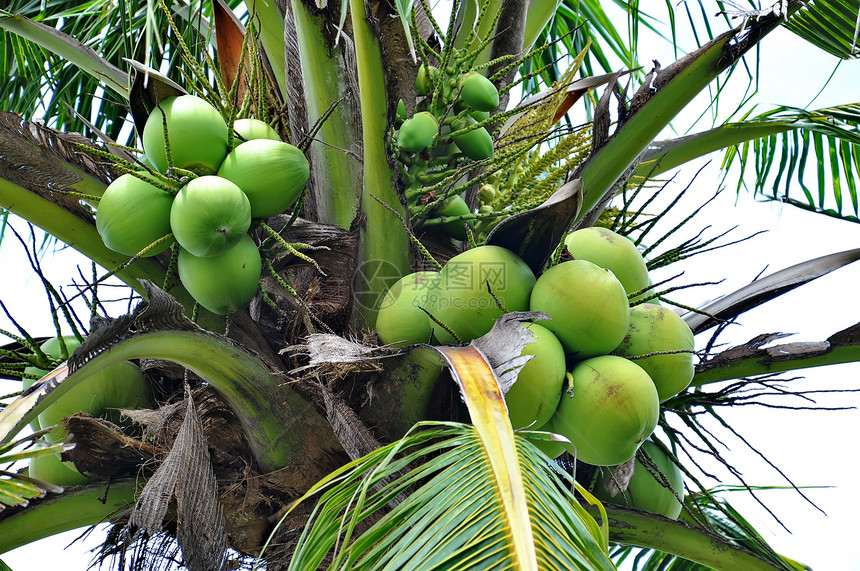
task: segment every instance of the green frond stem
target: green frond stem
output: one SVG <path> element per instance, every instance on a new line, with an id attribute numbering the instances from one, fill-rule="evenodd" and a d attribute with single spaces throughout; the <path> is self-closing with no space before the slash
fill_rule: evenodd
<path id="1" fill-rule="evenodd" d="M 348 82 L 342 54 L 327 44 L 326 19 L 299 0 L 293 0 L 291 4 L 301 62 L 291 62 L 290 67 L 300 65 L 308 122 L 312 125 L 319 125 L 319 131 L 313 139 L 307 140 L 308 149 L 306 153 L 313 168 L 314 196 L 317 202 L 317 214 L 320 221 L 348 230 L 359 210 L 362 199 L 362 187 L 355 182 L 362 177 L 361 160 L 348 150 L 362 148 L 358 129 L 343 127 L 356 124 L 363 119 L 364 109 L 360 118 L 353 106 L 340 104 L 333 108 L 333 102 L 354 99 L 355 95 L 349 91 L 354 87 Z M 376 148 L 385 138 L 385 129 L 374 125 L 376 139 L 363 143 Z M 280 49 L 283 53 L 283 27 L 281 27 Z M 300 148 L 304 141 L 293 141 Z M 387 118 L 387 108 L 381 117 Z M 375 97 L 381 101 L 385 97 Z"/>
<path id="2" fill-rule="evenodd" d="M 282 470 L 325 470 L 326 461 L 320 459 L 324 452 L 308 442 L 308 431 L 318 431 L 318 437 L 337 447 L 329 424 L 310 404 L 290 387 L 278 373 L 273 372 L 257 357 L 230 340 L 202 330 L 162 330 L 136 335 L 111 345 L 111 349 L 89 359 L 47 393 L 33 395 L 33 401 L 20 402 L 22 409 L 26 411 L 8 432 L 15 434 L 41 412 L 74 387 L 84 383 L 96 373 L 115 363 L 138 358 L 156 358 L 169 360 L 185 367 L 205 380 L 216 390 L 235 414 L 247 438 L 251 452 L 263 471 Z"/>
<path id="3" fill-rule="evenodd" d="M 609 520 L 610 540 L 619 543 L 655 549 L 664 552 L 671 553 L 714 569 L 742 569 L 752 571 L 773 571 L 780 568 L 747 550 L 725 539 L 702 529 L 695 528 L 685 523 L 638 511 L 614 506 L 605 506 Z M 593 508 L 586 508 L 594 517 L 599 517 L 597 510 Z"/>
<path id="4" fill-rule="evenodd" d="M 728 43 L 737 34 L 736 29 L 722 35 L 699 50 L 685 66 L 664 85 L 636 112 L 625 122 L 603 148 L 589 158 L 579 174 L 583 180 L 583 196 L 582 217 L 597 204 L 654 138 L 677 114 L 690 101 L 721 72 L 725 65 L 724 51 Z"/>
<path id="5" fill-rule="evenodd" d="M 796 343 L 785 346 L 777 346 L 754 351 L 749 355 L 734 359 L 711 362 L 705 361 L 698 367 L 691 386 L 701 386 L 711 383 L 734 379 L 748 378 L 759 375 L 792 371 L 808 368 L 860 361 L 860 344 L 849 341 L 830 340 L 824 343 Z"/>
<path id="6" fill-rule="evenodd" d="M 134 480 L 111 481 L 109 486 L 102 484 L 94 484 L 81 488 L 70 489 L 60 494 L 51 494 L 44 498 L 31 501 L 29 506 L 10 516 L 5 517 L 0 524 L 0 554 L 16 548 L 62 532 L 107 521 L 115 512 L 124 510 L 134 503 L 138 489 L 138 483 Z"/>
<path id="7" fill-rule="evenodd" d="M 535 0 L 530 3 L 527 11 L 523 42 L 523 49 L 528 52 L 549 23 L 555 16 L 561 0 Z"/>
<path id="8" fill-rule="evenodd" d="M 665 141 L 656 141 L 650 145 L 636 171 L 638 175 L 649 178 L 655 177 L 690 161 L 707 155 L 715 151 L 737 145 L 750 140 L 762 138 L 796 128 L 793 121 L 783 122 L 748 122 L 727 124 L 704 132 Z"/>
<path id="9" fill-rule="evenodd" d="M 125 265 L 129 258 L 112 251 L 105 246 L 93 223 L 80 217 L 50 201 L 4 179 L 0 179 L 0 206 L 29 221 L 85 255 L 104 268 L 123 268 L 116 271 L 118 277 L 135 289 L 141 288 L 137 279 L 144 278 L 159 284 L 163 278 L 163 269 L 153 259 L 140 259 L 132 270 Z"/>
<path id="10" fill-rule="evenodd" d="M 360 101 L 363 147 L 363 177 L 361 207 L 365 226 L 360 238 L 358 264 L 379 260 L 386 260 L 397 275 L 405 275 L 409 272 L 408 239 L 397 217 L 391 216 L 389 209 L 397 211 L 401 216 L 406 216 L 399 194 L 394 185 L 384 142 L 387 134 L 387 115 L 386 86 L 382 65 L 379 42 L 368 23 L 364 0 L 349 0 L 353 28 Z M 388 281 L 381 276 L 370 276 L 367 292 L 359 296 L 355 305 L 358 313 L 352 317 L 354 322 L 364 320 L 363 326 L 371 326 L 376 320 L 376 309 L 370 299 L 383 294 L 388 286 Z M 372 195 L 378 197 L 388 208 L 383 207 Z"/>
<path id="11" fill-rule="evenodd" d="M 127 74 L 101 57 L 93 50 L 72 37 L 46 25 L 19 15 L 12 15 L 0 10 L 0 27 L 40 46 L 46 50 L 73 64 L 101 82 L 109 89 L 120 95 L 125 100 L 128 96 L 128 81 Z"/>

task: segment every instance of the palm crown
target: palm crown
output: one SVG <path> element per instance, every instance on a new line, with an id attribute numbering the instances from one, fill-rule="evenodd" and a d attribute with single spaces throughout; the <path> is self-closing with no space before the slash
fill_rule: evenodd
<path id="1" fill-rule="evenodd" d="M 2 351 L 3 374 L 33 384 L 0 412 L 1 458 L 31 461 L 29 474 L 3 471 L 0 552 L 45 536 L 39 517 L 58 519 L 66 529 L 97 522 L 122 507 L 103 551 L 160 565 L 181 548 L 183 564 L 193 569 L 222 569 L 232 557 L 240 564 L 311 568 L 611 568 L 630 545 L 654 548 L 651 564 L 678 556 L 706 567 L 801 568 L 769 547 L 739 513 L 709 492 L 696 468 L 678 459 L 695 448 L 690 433 L 712 445 L 696 414 L 737 403 L 752 382 L 766 395 L 782 392 L 768 373 L 858 360 L 855 327 L 830 337 L 828 350 L 793 344 L 776 364 L 766 359 L 757 342 L 719 354 L 710 342 L 646 350 L 645 359 L 681 357 L 691 373 L 676 389 L 657 388 L 642 434 L 625 457 L 588 452 L 610 427 L 584 437 L 553 414 L 515 434 L 504 394 L 524 379 L 533 332 L 520 325 L 538 319 L 561 340 L 556 405 L 587 363 L 628 361 L 621 344 L 636 306 L 673 307 L 677 281 L 648 282 L 649 272 L 709 249 L 694 214 L 666 233 L 666 214 L 650 211 L 664 172 L 724 148 L 726 164 L 755 162 L 756 193 L 830 216 L 857 222 L 857 108 L 853 103 L 814 111 L 781 108 L 683 137 L 656 140 L 685 105 L 739 62 L 777 26 L 784 26 L 840 58 L 854 57 L 855 8 L 845 1 L 783 2 L 766 11 L 726 10 L 743 23 L 715 36 L 706 20 L 701 47 L 668 66 L 642 69 L 636 57 L 637 33 L 655 21 L 629 4 L 631 41 L 625 42 L 599 2 L 454 2 L 450 13 L 431 10 L 428 2 L 345 2 L 338 6 L 298 2 L 185 4 L 16 2 L 1 12 L 5 110 L 0 117 L 0 207 L 41 227 L 106 269 L 82 289 L 93 318 L 87 327 L 67 310 L 69 300 L 46 282 L 46 288 L 81 348 L 51 350 L 22 329 Z M 617 235 L 640 257 L 642 284 L 625 288 L 609 273 L 623 315 L 619 337 L 592 351 L 563 325 L 587 311 L 586 304 L 562 319 L 553 314 L 557 299 L 534 294 L 571 256 L 581 262 L 562 290 L 589 273 L 605 277 L 569 240 L 575 232 L 597 226 Z M 714 330 L 755 306 L 859 258 L 854 250 L 797 264 L 687 313 L 680 330 L 691 337 Z M 62 413 L 63 437 L 37 423 L 47 411 L 69 402 L 75 387 L 94 387 L 99 374 L 129 360 L 153 392 L 148 403 L 112 401 L 132 422 Z M 504 272 L 484 272 L 464 293 L 439 292 L 407 318 L 391 286 L 418 288 L 417 270 L 454 281 L 467 264 L 500 264 Z M 635 489 L 629 471 L 652 474 L 676 518 L 615 506 L 592 481 L 608 476 L 618 490 Z M 142 299 L 132 312 L 114 319 L 101 314 L 104 282 L 117 277 Z M 135 242 L 137 225 L 121 217 L 148 192 L 169 214 L 148 210 L 143 229 L 165 226 Z M 33 467 L 62 451 L 82 480 L 52 483 Z M 170 114 L 185 97 L 206 106 L 185 126 Z M 215 163 L 183 162 L 183 153 L 198 154 L 218 141 Z M 195 216 L 211 210 L 218 230 L 201 238 Z M 192 189 L 217 178 L 226 182 L 195 203 Z M 665 235 L 691 230 L 694 237 L 662 250 Z M 445 304 L 481 304 L 482 313 L 451 312 Z M 116 215 L 108 206 L 120 180 L 126 181 Z M 401 325 L 409 319 L 421 325 L 407 344 Z M 248 119 L 260 120 L 265 136 L 241 130 Z M 807 187 L 807 169 L 818 172 L 818 191 Z M 93 503 L 109 478 L 108 503 Z M 204 137 L 203 113 L 219 123 Z M 667 485 L 676 470 L 688 491 Z M 600 325 L 590 324 L 583 334 L 592 342 Z M 18 435 L 32 421 L 36 433 Z"/>

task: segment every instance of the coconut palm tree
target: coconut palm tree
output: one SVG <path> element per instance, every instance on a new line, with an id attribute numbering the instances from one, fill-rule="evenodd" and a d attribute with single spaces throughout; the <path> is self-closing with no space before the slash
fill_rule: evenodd
<path id="1" fill-rule="evenodd" d="M 412 271 L 439 267 L 462 250 L 488 244 L 516 253 L 536 275 L 559 262 L 567 232 L 596 225 L 611 227 L 650 253 L 649 269 L 680 262 L 711 245 L 698 235 L 659 255 L 661 215 L 649 213 L 650 196 L 661 191 L 660 174 L 723 148 L 731 161 L 754 162 L 760 190 L 782 201 L 856 222 L 857 106 L 849 105 L 813 111 L 784 108 L 672 140 L 656 140 L 685 104 L 717 81 L 780 25 L 842 58 L 853 57 L 856 9 L 843 0 L 782 2 L 770 10 L 728 11 L 742 23 L 709 39 L 668 67 L 637 72 L 636 30 L 652 21 L 632 3 L 620 3 L 631 15 L 631 42 L 625 42 L 598 2 L 454 2 L 450 13 L 431 10 L 429 2 L 348 2 L 340 4 L 288 2 L 137 3 L 13 2 L 0 13 L 4 44 L 2 92 L 7 111 L 0 115 L 0 206 L 83 253 L 102 269 L 81 291 L 93 314 L 88 326 L 67 310 L 69 299 L 45 283 L 56 309 L 83 342 L 73 353 L 63 344 L 55 356 L 25 331 L 7 332 L 12 342 L 2 350 L 4 375 L 27 379 L 26 366 L 48 370 L 0 413 L 1 457 L 11 463 L 59 452 L 94 482 L 65 488 L 7 469 L 0 479 L 0 552 L 60 531 L 113 518 L 103 553 L 120 564 L 219 569 L 229 564 L 294 568 L 613 568 L 609 544 L 651 547 L 650 565 L 674 558 L 705 567 L 760 569 L 801 567 L 774 552 L 733 508 L 710 493 L 678 458 L 692 446 L 683 429 L 712 441 L 695 418 L 733 403 L 752 383 L 777 393 L 771 373 L 859 360 L 855 327 L 820 343 L 761 350 L 762 339 L 720 354 L 708 343 L 690 388 L 663 402 L 657 444 L 687 474 L 688 490 L 683 521 L 599 503 L 583 485 L 592 469 L 574 462 L 549 463 L 544 446 L 558 444 L 552 433 L 514 434 L 502 398 L 525 363 L 520 356 L 531 337 L 519 324 L 539 315 L 507 312 L 491 331 L 467 344 L 391 346 L 380 343 L 376 319 L 388 288 Z M 187 92 L 209 102 L 232 128 L 238 118 L 258 117 L 307 157 L 310 175 L 298 201 L 282 213 L 256 218 L 251 231 L 263 271 L 252 299 L 236 311 L 212 311 L 176 269 L 181 248 L 124 255 L 108 248 L 95 223 L 105 189 L 124 174 L 146 169 L 170 194 L 199 174 L 174 168 L 157 176 L 137 148 L 148 120 Z M 20 431 L 80 386 L 92 387 L 103 370 L 128 361 L 138 363 L 153 391 L 152 409 L 124 411 L 137 430 L 82 413 L 62 419 L 66 438 L 43 444 L 44 429 L 23 437 Z M 716 331 L 743 312 L 860 257 L 854 249 L 787 268 L 689 313 L 685 320 L 694 334 Z M 458 109 L 468 73 L 487 77 L 504 104 L 520 85 L 531 92 L 518 104 Z M 100 295 L 111 275 L 135 291 L 140 303 L 126 315 L 107 318 Z M 673 282 L 630 293 L 633 300 L 672 300 Z M 429 134 L 412 133 L 422 112 L 433 123 Z M 801 196 L 788 195 L 782 177 L 800 180 Z M 818 172 L 819 192 L 806 188 L 805 168 Z M 581 126 L 569 111 L 585 107 L 591 119 Z M 444 210 L 459 195 L 466 210 Z M 440 336 L 450 325 L 431 315 Z"/>

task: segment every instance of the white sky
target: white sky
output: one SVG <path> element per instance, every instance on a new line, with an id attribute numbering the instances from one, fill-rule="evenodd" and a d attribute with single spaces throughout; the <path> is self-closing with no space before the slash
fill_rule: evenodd
<path id="1" fill-rule="evenodd" d="M 728 498 L 768 538 L 776 550 L 820 570 L 860 568 L 860 554 L 855 545 L 856 514 L 860 508 L 860 493 L 853 468 L 854 436 L 860 433 L 859 411 L 820 413 L 747 407 L 725 412 L 725 418 L 800 486 L 832 486 L 807 490 L 806 494 L 828 514 L 823 516 L 792 491 L 762 491 L 761 497 L 793 532 L 787 533 L 742 492 Z M 684 282 L 726 280 L 722 285 L 688 291 L 678 298 L 693 305 L 743 286 L 767 266 L 769 273 L 807 259 L 860 245 L 860 226 L 828 219 L 778 205 L 757 203 L 746 194 L 736 198 L 730 187 L 705 215 L 717 231 L 737 224 L 736 238 L 764 228 L 768 233 L 744 244 L 702 256 L 684 266 Z M 860 321 L 860 308 L 856 301 L 856 284 L 860 282 L 860 263 L 826 276 L 742 317 L 741 324 L 726 333 L 724 340 L 739 343 L 765 332 L 797 332 L 793 340 L 821 341 L 834 332 Z M 755 99 L 763 104 L 808 105 L 835 65 L 835 60 L 780 29 L 763 42 L 759 93 Z M 5 268 L 0 283 L 0 298 L 34 335 L 52 335 L 38 279 L 27 276 L 26 263 L 20 258 L 20 249 L 9 236 L 0 251 L 0 267 Z M 83 568 L 90 557 L 80 544 L 61 554 L 62 547 L 78 534 L 74 532 L 58 540 L 44 541 L 1 556 L 13 570 L 48 569 L 61 562 L 65 568 Z M 815 103 L 812 108 L 854 101 L 860 90 L 860 63 L 844 61 L 832 84 Z M 815 388 L 859 387 L 860 365 L 852 364 L 802 372 L 804 386 Z M 783 480 L 759 458 L 745 452 L 737 442 L 727 438 L 733 461 L 752 485 L 783 485 Z M 65 251 L 46 264 L 56 284 L 67 284 L 75 273 L 76 258 Z M 720 175 L 713 167 L 698 178 L 686 202 L 693 205 L 700 196 L 710 196 L 715 190 Z M 673 60 L 671 52 L 657 43 L 643 42 L 639 50 L 642 62 L 659 59 L 664 66 Z M 834 406 L 860 406 L 860 394 L 820 398 L 819 403 Z M 679 176 L 677 185 L 687 185 L 695 169 L 688 166 Z M 697 116 L 700 108 L 687 110 L 682 117 Z M 5 316 L 0 316 L 0 328 L 9 329 Z M 679 30 L 688 25 L 678 14 Z M 8 268 L 26 268 L 19 272 Z"/>

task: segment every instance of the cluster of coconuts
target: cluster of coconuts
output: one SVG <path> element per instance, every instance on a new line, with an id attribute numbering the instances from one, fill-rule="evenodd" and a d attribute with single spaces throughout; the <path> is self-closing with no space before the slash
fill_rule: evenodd
<path id="1" fill-rule="evenodd" d="M 46 442 L 52 444 L 66 441 L 67 435 L 61 424 L 62 419 L 79 412 L 85 412 L 93 416 L 107 418 L 118 424 L 120 420 L 118 410 L 123 409 L 151 408 L 152 404 L 150 387 L 139 368 L 128 361 L 110 365 L 62 395 L 57 401 L 43 411 L 31 423 L 31 428 L 35 431 L 57 425 L 43 437 Z M 62 461 L 58 453 L 36 456 L 29 461 L 28 476 L 62 486 L 87 484 L 91 479 L 77 471 L 73 463 Z M 76 336 L 62 336 L 53 338 L 40 345 L 41 352 L 55 360 L 61 359 L 62 345 L 65 345 L 67 355 L 81 343 Z M 24 369 L 23 388 L 27 388 L 50 371 L 33 366 Z"/>
<path id="2" fill-rule="evenodd" d="M 574 231 L 565 238 L 565 246 L 573 259 L 554 265 L 536 277 L 524 261 L 507 249 L 488 245 L 472 248 L 450 259 L 439 272 L 416 272 L 403 277 L 383 297 L 375 326 L 381 343 L 397 346 L 428 342 L 446 344 L 469 341 L 488 332 L 496 319 L 506 311 L 545 311 L 551 318 L 526 325 L 536 338 L 522 352 L 532 356 L 505 397 L 513 427 L 547 431 L 567 437 L 575 446 L 579 460 L 597 466 L 615 466 L 630 460 L 656 428 L 661 403 L 686 388 L 694 377 L 693 332 L 677 314 L 656 303 L 637 303 L 631 307 L 629 299 L 649 288 L 650 280 L 644 259 L 632 241 L 607 229 L 596 227 Z M 537 442 L 551 458 L 560 455 L 566 448 L 560 443 Z"/>
<path id="3" fill-rule="evenodd" d="M 156 255 L 173 243 L 163 238 L 171 234 L 180 247 L 177 268 L 182 284 L 199 304 L 218 315 L 246 307 L 257 290 L 262 264 L 258 246 L 249 233 L 254 219 L 263 219 L 282 213 L 296 202 L 309 178 L 309 163 L 298 147 L 281 141 L 274 129 L 258 119 L 238 119 L 233 123 L 234 136 L 230 137 L 227 123 L 215 107 L 201 98 L 189 94 L 163 99 L 148 117 L 142 136 L 145 164 L 152 168 L 122 175 L 109 185 L 99 203 L 96 218 L 97 229 L 107 247 L 125 255 Z M 184 182 L 177 191 L 172 183 L 175 179 Z"/>
<path id="4" fill-rule="evenodd" d="M 409 118 L 402 100 L 398 106 L 395 139 L 402 170 L 402 180 L 406 186 L 405 194 L 410 207 L 410 215 L 423 210 L 427 198 L 421 194 L 422 185 L 430 185 L 446 175 L 450 166 L 460 160 L 479 161 L 493 157 L 494 144 L 491 134 L 482 123 L 488 120 L 491 112 L 498 108 L 500 102 L 499 91 L 487 77 L 474 70 L 460 70 L 455 63 L 443 70 L 423 63 L 419 68 L 415 83 L 420 99 L 413 115 Z M 466 234 L 463 217 L 472 214 L 461 196 L 453 195 L 435 205 L 426 216 L 427 220 L 439 219 L 443 221 L 436 227 L 447 235 L 458 240 L 465 240 Z"/>

